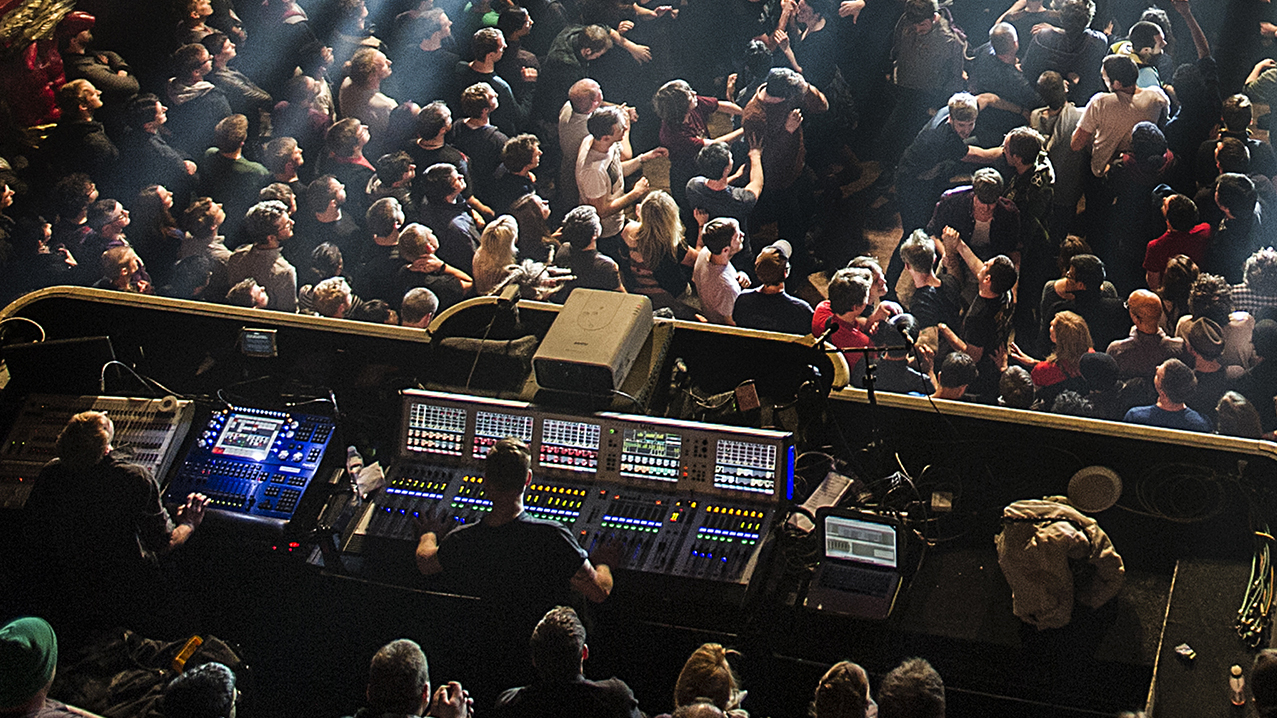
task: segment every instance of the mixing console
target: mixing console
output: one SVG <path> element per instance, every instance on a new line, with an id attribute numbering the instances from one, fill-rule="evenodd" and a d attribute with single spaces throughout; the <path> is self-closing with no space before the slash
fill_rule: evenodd
<path id="1" fill-rule="evenodd" d="M 776 503 L 792 494 L 793 441 L 788 433 L 615 414 L 572 416 L 544 412 L 528 404 L 431 392 L 405 391 L 400 455 L 388 473 L 386 486 L 367 504 L 344 538 L 343 549 L 349 556 L 376 552 L 377 541 L 408 542 L 415 540 L 413 516 L 436 512 L 461 524 L 481 520 L 491 506 L 483 491 L 483 456 L 490 445 L 504 436 L 518 436 L 530 444 L 534 478 L 525 493 L 525 508 L 531 515 L 562 522 L 588 551 L 607 541 L 620 541 L 628 570 L 743 584 L 749 580 L 755 554 L 770 525 Z"/>
<path id="2" fill-rule="evenodd" d="M 223 516 L 281 528 L 291 519 L 317 472 L 335 428 L 331 418 L 238 407 L 232 407 L 213 413 L 194 442 L 165 495 L 166 503 L 180 503 L 190 491 L 202 493 L 210 498 L 210 510 Z"/>
<path id="3" fill-rule="evenodd" d="M 180 449 L 194 415 L 194 404 L 190 400 L 129 398 L 104 396 L 29 395 L 0 450 L 0 508 L 18 509 L 24 505 L 42 466 L 56 456 L 55 445 L 57 437 L 70 418 L 77 413 L 92 410 L 106 412 L 116 428 L 113 445 L 132 462 L 146 467 L 158 481 L 162 481 Z"/>

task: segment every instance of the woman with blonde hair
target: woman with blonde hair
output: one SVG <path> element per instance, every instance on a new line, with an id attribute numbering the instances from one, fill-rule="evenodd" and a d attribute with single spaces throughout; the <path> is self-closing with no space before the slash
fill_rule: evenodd
<path id="1" fill-rule="evenodd" d="M 1012 343 L 1011 357 L 1031 368 L 1031 375 L 1038 398 L 1049 404 L 1062 390 L 1076 389 L 1075 385 L 1084 385 L 1079 363 L 1082 356 L 1093 351 L 1091 334 L 1085 319 L 1076 313 L 1066 310 L 1056 314 L 1049 326 L 1049 337 L 1055 348 L 1045 360 L 1039 361 L 1023 353 Z"/>
<path id="2" fill-rule="evenodd" d="M 691 266 L 695 263 L 696 252 L 684 242 L 685 229 L 679 215 L 679 209 L 672 196 L 661 190 L 651 191 L 638 206 L 639 222 L 630 222 L 623 228 L 622 235 L 630 261 L 625 283 L 628 291 L 649 296 L 655 307 L 672 306 L 686 290 Z"/>
<path id="3" fill-rule="evenodd" d="M 727 660 L 729 656 L 739 656 L 738 651 L 726 649 L 719 643 L 705 643 L 694 651 L 685 663 L 676 682 L 674 699 L 676 708 L 693 704 L 699 699 L 708 699 L 732 718 L 748 718 L 748 713 L 738 707 L 747 693 L 739 689 L 739 679 Z"/>
<path id="4" fill-rule="evenodd" d="M 850 661 L 841 661 L 830 668 L 820 680 L 809 708 L 810 718 L 866 718 L 870 706 L 874 706 L 876 714 L 876 705 L 870 695 L 868 676 L 862 667 Z"/>
<path id="5" fill-rule="evenodd" d="M 493 290 L 509 272 L 509 268 L 516 263 L 516 243 L 519 235 L 517 221 L 511 215 L 502 215 L 487 225 L 480 238 L 480 244 L 474 255 L 473 266 L 474 287 L 476 294 L 483 295 Z"/>

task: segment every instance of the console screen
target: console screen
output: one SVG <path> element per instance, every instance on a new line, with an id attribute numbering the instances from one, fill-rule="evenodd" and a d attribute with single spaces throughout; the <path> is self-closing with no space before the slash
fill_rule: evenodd
<path id="1" fill-rule="evenodd" d="M 477 411 L 472 453 L 473 458 L 484 459 L 489 448 L 502 438 L 516 437 L 528 444 L 532 441 L 533 417 L 482 411 Z"/>
<path id="2" fill-rule="evenodd" d="M 622 453 L 620 463 L 620 474 L 626 477 L 673 482 L 677 482 L 679 477 L 681 449 L 681 438 L 678 434 L 642 429 L 627 429 L 623 433 Z"/>
<path id="3" fill-rule="evenodd" d="M 410 408 L 408 424 L 405 440 L 406 450 L 414 452 L 459 456 L 463 456 L 463 441 L 466 423 L 466 410 L 422 403 L 413 403 Z"/>
<path id="4" fill-rule="evenodd" d="M 716 488 L 772 495 L 775 489 L 777 451 L 775 445 L 727 440 L 718 440 L 715 465 L 714 484 Z"/>
<path id="5" fill-rule="evenodd" d="M 544 468 L 593 473 L 597 471 L 601 431 L 600 425 L 591 423 L 548 419 L 543 420 L 539 456 L 539 465 Z"/>
<path id="6" fill-rule="evenodd" d="M 233 413 L 227 419 L 225 427 L 212 450 L 212 454 L 246 458 L 259 461 L 265 460 L 269 454 L 274 441 L 286 419 L 282 418 L 256 416 Z"/>

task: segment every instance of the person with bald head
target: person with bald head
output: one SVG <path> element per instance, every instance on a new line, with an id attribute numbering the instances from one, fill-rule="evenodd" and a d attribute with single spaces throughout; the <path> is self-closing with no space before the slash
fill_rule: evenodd
<path id="1" fill-rule="evenodd" d="M 1139 289 L 1130 294 L 1126 305 L 1134 325 L 1128 338 L 1111 342 L 1106 352 L 1116 360 L 1122 380 L 1141 376 L 1150 380 L 1159 365 L 1168 359 L 1175 358 L 1183 359 L 1187 356 L 1184 339 L 1167 336 L 1159 325 L 1162 315 L 1162 302 L 1156 294 L 1146 289 Z"/>

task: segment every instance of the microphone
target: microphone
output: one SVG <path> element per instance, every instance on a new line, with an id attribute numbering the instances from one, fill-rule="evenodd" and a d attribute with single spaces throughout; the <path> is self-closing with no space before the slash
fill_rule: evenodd
<path id="1" fill-rule="evenodd" d="M 917 331 L 917 320 L 910 313 L 902 313 L 893 316 L 887 320 L 889 326 L 898 331 L 906 345 L 908 351 L 912 352 L 915 348 L 915 340 L 914 335 Z"/>
<path id="2" fill-rule="evenodd" d="M 838 331 L 839 327 L 837 320 L 832 316 L 826 320 L 822 334 L 816 339 L 812 347 L 820 347 Z"/>

